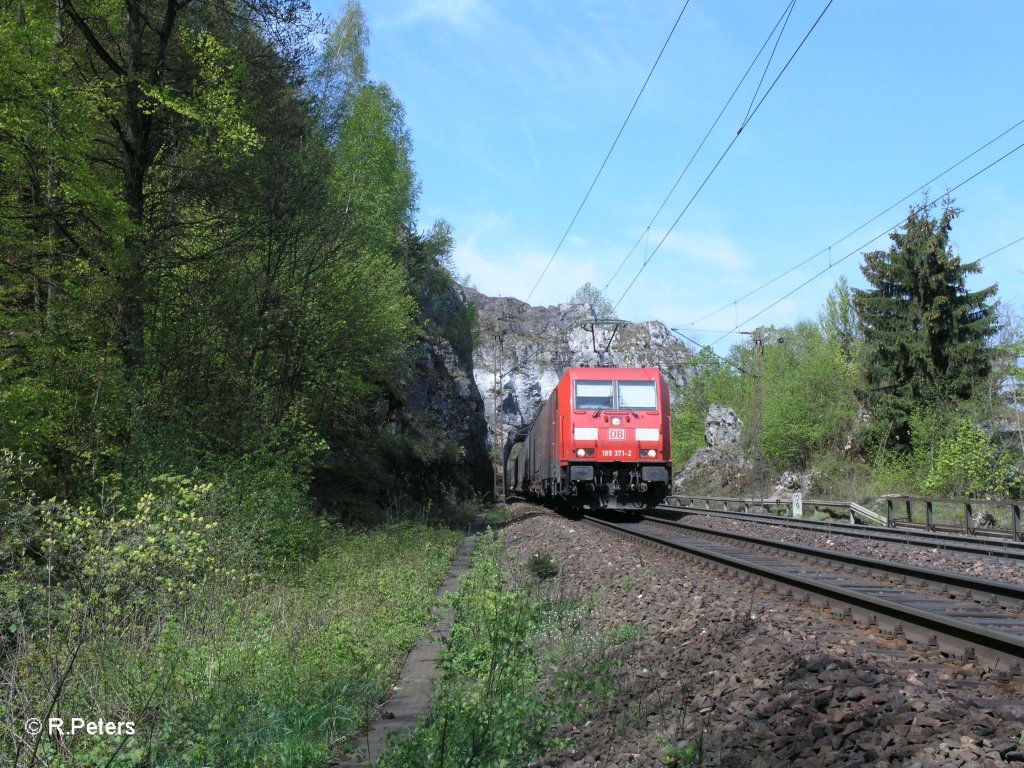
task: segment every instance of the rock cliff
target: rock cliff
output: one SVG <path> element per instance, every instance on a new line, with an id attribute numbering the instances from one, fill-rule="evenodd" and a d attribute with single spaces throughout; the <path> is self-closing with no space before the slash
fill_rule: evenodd
<path id="1" fill-rule="evenodd" d="M 376 404 L 375 419 L 348 427 L 357 440 L 334 441 L 313 486 L 320 504 L 344 519 L 378 520 L 382 510 L 394 520 L 409 512 L 443 514 L 445 504 L 493 492 L 493 478 L 482 399 L 472 375 L 472 311 L 459 287 L 449 286 L 442 285 L 414 291 L 419 305 L 420 340 L 413 352 L 409 369 L 393 378 L 391 391 Z"/>
<path id="2" fill-rule="evenodd" d="M 462 288 L 453 284 L 449 290 L 417 291 L 421 314 L 420 321 L 423 337 L 414 355 L 414 368 L 402 393 L 402 406 L 392 414 L 392 419 L 402 432 L 413 436 L 429 449 L 415 451 L 420 457 L 431 456 L 425 465 L 433 465 L 430 472 L 423 473 L 444 485 L 452 483 L 456 477 L 477 493 L 488 493 L 494 484 L 488 452 L 487 431 L 482 398 L 474 379 L 471 328 L 467 312 L 472 312 Z M 448 478 L 442 469 L 454 460 L 455 473 Z"/>
<path id="3" fill-rule="evenodd" d="M 489 430 L 488 444 L 497 456 L 496 446 L 508 446 L 511 436 L 521 428 L 530 424 L 541 406 L 568 367 L 608 365 L 619 367 L 659 367 L 674 386 L 682 386 L 686 379 L 685 366 L 692 352 L 660 322 L 599 321 L 589 304 L 564 304 L 537 308 L 514 298 L 489 297 L 467 287 L 466 295 L 478 312 L 478 331 L 473 356 L 474 379 L 482 396 Z"/>
<path id="4" fill-rule="evenodd" d="M 742 434 L 743 424 L 734 410 L 723 405 L 711 404 L 705 422 L 705 448 L 698 449 L 674 477 L 674 487 L 677 491 L 739 496 L 749 493 L 751 478 L 751 464 L 742 451 Z"/>

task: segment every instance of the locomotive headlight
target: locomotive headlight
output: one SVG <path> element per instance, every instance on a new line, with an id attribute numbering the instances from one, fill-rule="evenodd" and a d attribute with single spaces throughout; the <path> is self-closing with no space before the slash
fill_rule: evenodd
<path id="1" fill-rule="evenodd" d="M 581 448 L 577 449 L 577 456 L 581 457 L 585 456 L 586 452 L 584 448 Z"/>
<path id="2" fill-rule="evenodd" d="M 657 451 L 655 449 L 651 449 L 646 452 L 648 457 L 654 458 L 657 455 Z"/>
<path id="3" fill-rule="evenodd" d="M 621 419 L 617 417 L 613 417 L 615 418 L 612 418 L 611 423 L 616 426 L 620 425 L 621 423 Z"/>

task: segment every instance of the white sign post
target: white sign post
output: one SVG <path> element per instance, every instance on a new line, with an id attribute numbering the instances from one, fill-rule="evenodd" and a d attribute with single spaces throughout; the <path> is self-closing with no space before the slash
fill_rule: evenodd
<path id="1" fill-rule="evenodd" d="M 802 518 L 802 495 L 800 492 L 792 493 L 792 517 L 797 518 Z"/>

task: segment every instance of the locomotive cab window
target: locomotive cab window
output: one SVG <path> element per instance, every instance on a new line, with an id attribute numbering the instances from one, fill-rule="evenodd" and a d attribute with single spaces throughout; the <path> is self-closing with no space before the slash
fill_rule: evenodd
<path id="1" fill-rule="evenodd" d="M 609 381 L 582 381 L 578 380 L 575 384 L 575 408 L 579 410 L 600 409 L 611 409 L 613 405 L 613 384 Z"/>
<path id="2" fill-rule="evenodd" d="M 657 395 L 655 381 L 619 381 L 618 386 L 618 408 L 623 409 L 648 410 L 657 410 Z"/>

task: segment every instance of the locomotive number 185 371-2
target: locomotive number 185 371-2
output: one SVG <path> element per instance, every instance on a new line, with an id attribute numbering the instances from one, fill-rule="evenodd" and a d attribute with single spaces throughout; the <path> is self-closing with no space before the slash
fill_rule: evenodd
<path id="1" fill-rule="evenodd" d="M 599 454 L 604 458 L 621 458 L 628 459 L 633 458 L 633 451 L 630 449 L 602 449 Z"/>

